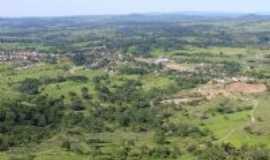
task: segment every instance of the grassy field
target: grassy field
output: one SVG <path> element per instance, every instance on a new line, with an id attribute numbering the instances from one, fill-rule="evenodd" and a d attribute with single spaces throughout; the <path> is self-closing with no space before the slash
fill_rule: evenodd
<path id="1" fill-rule="evenodd" d="M 242 145 L 265 145 L 269 147 L 270 142 L 269 139 L 270 128 L 268 126 L 270 120 L 268 114 L 269 92 L 256 95 L 248 95 L 236 94 L 229 97 L 225 97 L 219 96 L 212 100 L 202 102 L 197 105 L 181 105 L 181 110 L 176 110 L 169 106 L 164 106 L 163 111 L 171 114 L 170 122 L 177 124 L 188 123 L 207 130 L 212 134 L 213 142 L 217 144 L 230 143 L 238 147 Z M 97 138 L 109 142 L 104 144 L 102 151 L 104 155 L 110 155 L 118 150 L 124 141 L 129 140 L 134 140 L 136 148 L 147 146 L 150 148 L 156 146 L 154 132 L 150 131 L 145 133 L 137 133 L 124 128 L 113 131 L 94 134 L 86 134 L 84 130 L 79 128 L 74 128 L 74 132 L 80 132 L 79 135 L 71 135 L 68 139 L 74 140 L 74 146 L 79 148 L 79 152 L 69 152 L 61 147 L 61 139 L 65 138 L 69 129 L 62 128 L 51 136 L 51 138 L 39 144 L 30 144 L 31 153 L 28 149 L 18 147 L 6 152 L 0 153 L 0 159 L 24 159 L 33 158 L 36 160 L 58 160 L 60 157 L 64 160 L 75 160 L 80 159 L 85 160 L 89 160 L 89 154 L 94 150 L 85 142 L 90 138 Z M 80 96 L 82 87 L 87 87 L 93 98 L 93 100 L 98 101 L 98 93 L 95 89 L 95 83 L 93 83 L 93 79 L 98 76 L 108 73 L 101 69 L 97 70 L 89 69 L 82 67 L 75 67 L 72 63 L 62 64 L 50 64 L 42 63 L 33 66 L 29 69 L 17 68 L 13 69 L 10 65 L 2 64 L 0 69 L 1 77 L 0 87 L 2 88 L 1 101 L 7 101 L 20 97 L 22 93 L 17 90 L 20 83 L 27 78 L 33 78 L 38 79 L 46 77 L 49 78 L 55 78 L 61 76 L 82 76 L 87 77 L 87 81 L 73 81 L 69 80 L 61 82 L 55 82 L 40 86 L 40 95 L 47 95 L 52 98 L 59 97 L 65 97 L 65 103 L 68 105 L 70 101 L 70 93 L 73 92 Z M 168 78 L 180 73 L 150 73 L 142 75 L 110 73 L 110 79 L 113 85 L 120 85 L 127 80 L 140 80 L 142 83 L 142 89 L 146 91 L 150 91 L 154 89 L 164 90 L 172 88 L 177 88 L 178 81 L 171 78 Z M 229 59 L 233 59 L 236 55 L 241 54 L 245 57 L 240 61 L 244 65 L 248 57 L 254 56 L 249 49 L 241 48 L 215 48 L 206 48 L 208 49 L 192 48 L 181 51 L 177 51 L 170 53 L 158 51 L 153 53 L 154 58 L 164 56 L 172 58 L 170 59 L 178 58 L 178 53 L 185 52 L 194 58 L 196 55 L 205 54 L 220 58 L 224 56 Z M 222 103 L 226 102 L 233 107 L 250 106 L 255 100 L 259 105 L 254 111 L 254 115 L 257 121 L 252 126 L 252 130 L 260 131 L 260 134 L 252 134 L 246 131 L 246 127 L 251 124 L 250 119 L 252 109 L 223 114 L 215 111 Z M 173 136 L 168 135 L 167 139 L 171 144 L 180 148 L 184 148 L 190 144 L 198 144 L 196 138 Z M 194 159 L 194 157 L 184 150 L 182 154 L 183 159 Z M 254 49 L 257 55 L 264 54 L 262 51 Z M 83 103 L 90 109 L 91 105 L 86 102 Z M 259 68 L 267 69 L 267 66 L 263 65 Z M 208 118 L 201 119 L 206 113 Z M 135 149 L 133 154 L 139 152 Z M 219 52 L 223 52 L 222 56 Z"/>

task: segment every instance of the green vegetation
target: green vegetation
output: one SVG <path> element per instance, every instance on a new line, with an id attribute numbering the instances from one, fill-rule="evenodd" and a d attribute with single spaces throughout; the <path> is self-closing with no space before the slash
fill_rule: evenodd
<path id="1" fill-rule="evenodd" d="M 143 16 L 129 15 L 131 16 L 42 18 L 18 19 L 0 19 L 0 55 L 8 57 L 26 52 L 33 55 L 43 55 L 37 60 L 16 58 L 0 61 L 0 160 L 128 160 L 205 160 L 233 159 L 266 160 L 270 159 L 270 126 L 269 109 L 270 97 L 269 90 L 270 82 L 269 33 L 270 17 L 251 17 L 193 17 L 177 15 Z"/>

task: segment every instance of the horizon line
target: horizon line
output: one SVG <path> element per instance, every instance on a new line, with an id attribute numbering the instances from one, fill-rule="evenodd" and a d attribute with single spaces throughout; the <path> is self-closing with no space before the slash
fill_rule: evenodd
<path id="1" fill-rule="evenodd" d="M 15 16 L 0 16 L 0 19 L 7 19 L 34 18 L 53 18 L 76 17 L 101 16 L 99 17 L 106 16 L 122 16 L 141 15 L 171 15 L 175 14 L 193 16 L 211 16 L 208 14 L 212 14 L 212 16 L 226 16 L 233 15 L 237 16 L 244 15 L 250 15 L 269 16 L 270 14 L 270 12 L 252 12 L 240 11 L 236 12 L 232 11 L 201 11 L 197 10 L 199 11 L 182 11 L 162 12 L 146 12 L 122 13 L 118 13 L 98 14 L 81 14 L 67 15 L 63 15 L 39 16 Z"/>

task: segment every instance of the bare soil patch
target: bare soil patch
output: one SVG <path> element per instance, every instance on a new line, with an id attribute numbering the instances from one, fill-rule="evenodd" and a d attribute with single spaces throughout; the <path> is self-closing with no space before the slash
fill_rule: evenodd
<path id="1" fill-rule="evenodd" d="M 180 72 L 191 71 L 193 71 L 192 67 L 190 67 L 185 64 L 179 64 L 177 63 L 172 62 L 164 64 L 165 68 L 169 70 Z"/>
<path id="2" fill-rule="evenodd" d="M 209 83 L 193 90 L 189 92 L 180 92 L 175 95 L 175 96 L 163 101 L 162 103 L 186 104 L 194 102 L 198 102 L 204 100 L 211 100 L 219 96 L 222 96 L 227 97 L 237 93 L 246 94 L 251 94 L 262 93 L 267 91 L 267 86 L 264 84 L 260 83 L 256 83 L 236 82 L 232 82 L 230 83 L 219 83 L 215 84 Z"/>
<path id="3" fill-rule="evenodd" d="M 199 102 L 203 100 L 203 97 L 177 97 L 179 98 L 175 98 L 162 101 L 163 104 L 178 104 L 176 105 L 181 104 L 187 104 L 197 102 Z"/>
<path id="4" fill-rule="evenodd" d="M 261 93 L 267 91 L 267 86 L 263 84 L 252 84 L 240 82 L 235 82 L 230 84 L 225 87 L 225 90 L 233 93 L 234 92 L 250 94 L 253 93 Z"/>
<path id="5" fill-rule="evenodd" d="M 177 70 L 175 71 L 182 70 L 184 69 L 182 68 L 186 68 L 184 66 L 179 64 L 173 63 L 169 63 L 165 65 L 165 67 L 171 70 Z"/>
<path id="6" fill-rule="evenodd" d="M 267 87 L 265 84 L 257 83 L 252 83 L 254 84 L 243 82 L 232 82 L 228 84 L 208 84 L 201 87 L 197 89 L 197 92 L 206 97 L 206 99 L 210 100 L 218 96 L 227 96 L 231 95 L 235 93 L 250 94 L 261 93 L 267 91 Z"/>

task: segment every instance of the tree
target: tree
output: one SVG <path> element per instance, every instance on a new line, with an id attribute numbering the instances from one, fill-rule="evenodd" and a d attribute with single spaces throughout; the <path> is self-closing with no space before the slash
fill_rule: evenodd
<path id="1" fill-rule="evenodd" d="M 83 103 L 79 97 L 74 97 L 73 99 L 72 97 L 71 104 L 71 108 L 76 111 L 80 111 L 85 109 L 84 105 L 83 104 Z"/>
<path id="2" fill-rule="evenodd" d="M 156 131 L 154 136 L 154 140 L 157 144 L 161 144 L 161 145 L 166 143 L 166 137 L 164 131 L 160 130 L 159 130 L 157 131 Z"/>
<path id="3" fill-rule="evenodd" d="M 83 87 L 82 89 L 81 87 L 81 94 L 84 99 L 91 99 L 92 98 L 90 94 L 89 93 L 89 89 L 87 87 Z"/>
<path id="4" fill-rule="evenodd" d="M 72 57 L 72 62 L 73 60 L 74 64 L 79 65 L 83 65 L 87 63 L 87 56 L 83 53 L 77 53 Z"/>
<path id="5" fill-rule="evenodd" d="M 5 151 L 9 149 L 9 145 L 7 137 L 4 136 L 0 136 L 0 151 Z"/>
<path id="6" fill-rule="evenodd" d="M 24 93 L 32 95 L 40 93 L 39 92 L 39 87 L 40 83 L 39 80 L 31 78 L 28 78 L 23 81 L 21 83 L 19 87 L 19 90 Z"/>

